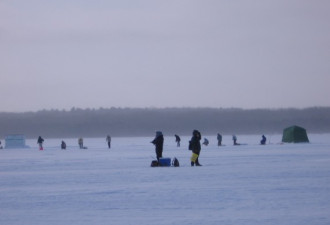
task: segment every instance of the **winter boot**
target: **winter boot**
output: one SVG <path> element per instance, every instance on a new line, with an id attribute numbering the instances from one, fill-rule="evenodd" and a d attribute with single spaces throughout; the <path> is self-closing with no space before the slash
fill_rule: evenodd
<path id="1" fill-rule="evenodd" d="M 194 166 L 194 162 L 191 162 L 191 166 L 193 167 Z"/>
<path id="2" fill-rule="evenodd" d="M 203 166 L 199 163 L 198 159 L 198 157 L 195 162 L 196 164 L 196 166 Z"/>

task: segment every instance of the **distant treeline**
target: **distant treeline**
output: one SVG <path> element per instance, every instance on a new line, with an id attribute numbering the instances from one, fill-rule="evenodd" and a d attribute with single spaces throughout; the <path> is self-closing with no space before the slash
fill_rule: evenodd
<path id="1" fill-rule="evenodd" d="M 0 113 L 0 139 L 2 139 L 8 134 L 23 134 L 28 138 L 34 138 L 40 135 L 46 138 L 91 137 L 105 137 L 108 133 L 112 136 L 153 136 L 156 130 L 160 130 L 166 135 L 190 135 L 193 129 L 198 129 L 204 134 L 210 135 L 220 133 L 225 135 L 232 134 L 281 134 L 284 128 L 293 125 L 298 125 L 306 128 L 308 133 L 323 133 L 330 132 L 330 107 L 312 107 L 314 108 L 296 109 L 292 108 L 284 109 L 260 109 L 246 110 L 234 108 L 227 109 L 219 108 L 166 108 L 162 109 L 150 108 L 133 108 L 85 109 L 73 108 L 69 111 L 61 110 L 45 110 L 36 112 L 14 113 Z"/>

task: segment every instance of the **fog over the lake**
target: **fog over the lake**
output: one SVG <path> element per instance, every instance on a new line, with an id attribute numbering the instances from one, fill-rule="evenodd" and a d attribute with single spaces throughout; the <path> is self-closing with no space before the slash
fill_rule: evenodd
<path id="1" fill-rule="evenodd" d="M 9 134 L 23 134 L 27 137 L 31 138 L 35 138 L 41 135 L 46 138 L 90 137 L 105 137 L 106 135 L 127 137 L 130 136 L 154 136 L 156 130 L 161 130 L 166 136 L 181 135 L 191 135 L 193 129 L 199 129 L 203 135 L 209 135 L 215 137 L 218 132 L 225 135 L 240 134 L 256 134 L 260 135 L 264 134 L 268 136 L 275 134 L 281 134 L 284 128 L 294 125 L 305 127 L 308 133 L 330 133 L 330 107 L 325 108 L 287 109 L 270 110 L 266 109 L 253 110 L 201 108 L 177 108 L 157 109 L 145 108 L 147 109 L 129 108 L 86 109 L 73 108 L 68 111 L 53 110 L 24 113 L 0 113 L 0 140 Z"/>

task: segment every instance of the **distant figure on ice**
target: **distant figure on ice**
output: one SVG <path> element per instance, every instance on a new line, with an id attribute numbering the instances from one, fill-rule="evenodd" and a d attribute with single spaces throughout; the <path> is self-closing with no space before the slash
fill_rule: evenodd
<path id="1" fill-rule="evenodd" d="M 260 142 L 261 145 L 265 145 L 266 143 L 266 138 L 263 134 L 262 136 L 262 140 Z"/>
<path id="2" fill-rule="evenodd" d="M 181 139 L 177 134 L 175 134 L 175 138 L 176 138 L 175 142 L 177 142 L 177 147 L 180 147 L 180 143 Z"/>
<path id="3" fill-rule="evenodd" d="M 82 149 L 84 148 L 83 143 L 83 138 L 79 138 L 78 140 L 79 148 Z"/>
<path id="4" fill-rule="evenodd" d="M 106 139 L 108 146 L 109 150 L 111 147 L 111 136 L 109 135 L 107 135 Z"/>
<path id="5" fill-rule="evenodd" d="M 66 150 L 66 143 L 62 140 L 61 144 L 61 148 L 62 150 Z"/>
<path id="6" fill-rule="evenodd" d="M 40 136 L 39 135 L 37 142 L 39 146 L 39 150 L 43 150 L 43 145 L 44 139 Z"/>
<path id="7" fill-rule="evenodd" d="M 3 147 L 1 143 L 1 140 L 0 142 L 0 149 L 3 149 Z"/>
<path id="8" fill-rule="evenodd" d="M 233 145 L 240 145 L 237 143 L 237 139 L 236 135 L 233 135 L 233 139 L 232 137 L 233 141 Z"/>
<path id="9" fill-rule="evenodd" d="M 217 134 L 218 146 L 221 146 L 222 144 L 222 135 L 219 133 Z"/>
<path id="10" fill-rule="evenodd" d="M 210 141 L 206 138 L 204 138 L 204 140 L 203 145 L 208 146 L 209 142 Z"/>
<path id="11" fill-rule="evenodd" d="M 194 165 L 198 166 L 202 166 L 199 162 L 198 158 L 199 158 L 200 153 L 201 149 L 201 143 L 200 145 L 201 136 L 200 132 L 198 130 L 194 130 L 192 136 L 191 140 L 189 142 L 189 150 L 192 150 L 191 162 L 191 166 L 195 166 Z"/>
<path id="12" fill-rule="evenodd" d="M 155 150 L 158 163 L 159 162 L 159 158 L 163 157 L 162 156 L 163 148 L 164 139 L 163 135 L 161 131 L 156 131 L 156 135 L 153 141 L 150 142 L 155 145 Z"/>

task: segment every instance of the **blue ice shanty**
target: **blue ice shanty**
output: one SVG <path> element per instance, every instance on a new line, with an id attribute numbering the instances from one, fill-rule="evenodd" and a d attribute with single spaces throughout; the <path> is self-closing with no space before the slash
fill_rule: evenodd
<path id="1" fill-rule="evenodd" d="M 7 135 L 5 138 L 5 147 L 6 149 L 21 148 L 28 148 L 30 147 L 26 145 L 25 140 L 25 136 L 20 134 L 10 134 L 12 135 Z"/>

